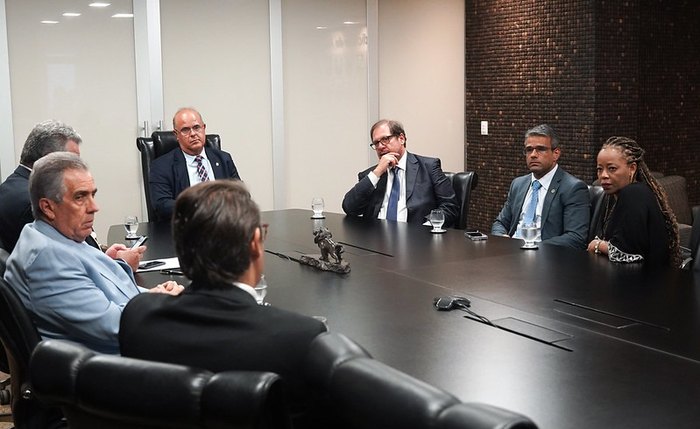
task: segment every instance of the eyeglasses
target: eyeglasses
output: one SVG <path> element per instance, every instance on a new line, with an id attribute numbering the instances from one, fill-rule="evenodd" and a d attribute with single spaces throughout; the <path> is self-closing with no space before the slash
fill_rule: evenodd
<path id="1" fill-rule="evenodd" d="M 266 240 L 268 234 L 269 224 L 265 223 L 264 223 L 259 226 L 259 227 L 261 231 L 261 240 L 264 241 Z"/>
<path id="2" fill-rule="evenodd" d="M 192 127 L 185 127 L 179 130 L 178 132 L 183 136 L 189 136 L 192 132 L 197 133 L 198 133 L 203 129 L 203 125 L 195 125 Z"/>
<path id="3" fill-rule="evenodd" d="M 397 137 L 397 135 L 396 134 L 392 134 L 384 137 L 379 138 L 378 140 L 374 141 L 369 145 L 372 149 L 376 149 L 376 147 L 380 144 L 384 146 L 385 146 L 390 142 L 392 138 Z"/>
<path id="4" fill-rule="evenodd" d="M 554 150 L 549 147 L 543 146 L 537 146 L 531 147 L 533 146 L 528 146 L 523 149 L 523 153 L 524 155 L 528 155 L 535 151 L 539 154 L 543 154 L 550 150 Z"/>

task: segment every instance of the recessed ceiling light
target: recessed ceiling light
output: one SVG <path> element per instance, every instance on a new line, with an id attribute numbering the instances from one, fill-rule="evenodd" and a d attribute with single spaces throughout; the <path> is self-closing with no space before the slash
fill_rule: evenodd
<path id="1" fill-rule="evenodd" d="M 328 28 L 327 26 L 316 26 L 318 27 L 314 27 L 318 30 L 324 30 Z"/>
<path id="2" fill-rule="evenodd" d="M 110 6 L 110 3 L 98 2 L 94 2 L 89 4 L 90 7 L 95 7 L 102 8 Z"/>
<path id="3" fill-rule="evenodd" d="M 44 24 L 57 24 L 60 22 L 53 20 L 42 20 L 41 23 Z"/>
<path id="4" fill-rule="evenodd" d="M 76 17 L 81 16 L 81 13 L 67 12 L 66 12 L 62 14 L 62 16 L 67 17 Z"/>
<path id="5" fill-rule="evenodd" d="M 112 15 L 112 18 L 133 18 L 133 14 L 129 13 L 119 13 Z"/>
<path id="6" fill-rule="evenodd" d="M 343 24 L 348 25 L 352 25 L 359 24 L 359 22 L 353 21 L 344 21 Z"/>

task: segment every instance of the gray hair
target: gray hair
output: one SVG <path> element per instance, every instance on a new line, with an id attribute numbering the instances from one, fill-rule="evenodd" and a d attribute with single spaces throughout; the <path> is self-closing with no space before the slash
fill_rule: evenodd
<path id="1" fill-rule="evenodd" d="M 56 202 L 61 202 L 66 189 L 63 178 L 65 170 L 77 170 L 88 171 L 87 165 L 80 157 L 73 153 L 60 151 L 51 153 L 37 160 L 29 179 L 29 189 L 32 207 L 32 211 L 35 219 L 44 219 L 45 217 L 39 206 L 40 199 L 46 198 Z"/>
<path id="2" fill-rule="evenodd" d="M 551 141 L 551 149 L 556 149 L 559 145 L 560 141 L 558 135 L 554 129 L 550 125 L 546 124 L 542 124 L 529 129 L 525 134 L 525 141 L 532 136 L 538 136 L 549 137 Z"/>
<path id="3" fill-rule="evenodd" d="M 36 125 L 31 131 L 24 144 L 20 159 L 20 163 L 32 169 L 34 163 L 40 158 L 50 153 L 60 151 L 64 151 L 68 141 L 73 141 L 77 144 L 82 143 L 82 137 L 70 126 L 57 120 L 47 120 Z"/>

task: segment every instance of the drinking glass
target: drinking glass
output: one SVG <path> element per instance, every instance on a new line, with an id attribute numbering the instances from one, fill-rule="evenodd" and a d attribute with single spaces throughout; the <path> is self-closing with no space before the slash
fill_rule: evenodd
<path id="1" fill-rule="evenodd" d="M 255 289 L 256 295 L 256 300 L 259 306 L 260 305 L 265 305 L 265 301 L 264 300 L 267 294 L 267 288 L 268 286 L 265 279 L 264 275 L 261 275 L 260 281 L 258 283 L 254 289 Z"/>
<path id="2" fill-rule="evenodd" d="M 444 212 L 440 209 L 435 209 L 431 211 L 428 220 L 434 228 L 430 231 L 436 233 L 443 232 L 446 231 L 441 228 L 444 223 L 445 219 Z"/>
<path id="3" fill-rule="evenodd" d="M 522 247 L 524 249 L 537 249 L 538 247 L 535 241 L 538 233 L 538 228 L 536 223 L 524 223 L 521 229 L 521 233 L 525 243 Z"/>
<path id="4" fill-rule="evenodd" d="M 124 221 L 124 225 L 126 232 L 126 239 L 134 239 L 138 238 L 137 232 L 139 225 L 139 221 L 137 216 L 126 216 Z"/>
<path id="5" fill-rule="evenodd" d="M 319 219 L 324 218 L 323 214 L 324 206 L 324 202 L 323 198 L 319 197 L 315 197 L 312 199 L 311 206 L 313 211 L 313 215 L 312 218 L 315 219 Z"/>

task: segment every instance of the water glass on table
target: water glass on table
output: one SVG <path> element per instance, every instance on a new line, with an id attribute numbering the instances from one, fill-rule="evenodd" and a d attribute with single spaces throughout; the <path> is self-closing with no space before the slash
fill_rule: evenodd
<path id="1" fill-rule="evenodd" d="M 319 197 L 314 197 L 312 200 L 311 205 L 313 212 L 312 219 L 320 219 L 324 218 L 323 212 L 324 208 L 324 202 L 323 198 Z"/>
<path id="2" fill-rule="evenodd" d="M 264 301 L 267 294 L 267 289 L 268 285 L 263 274 L 261 277 L 257 285 L 255 286 L 256 298 L 258 305 L 266 305 L 265 301 Z"/>
<path id="3" fill-rule="evenodd" d="M 522 237 L 524 240 L 524 245 L 520 248 L 527 249 L 535 249 L 539 248 L 535 240 L 538 234 L 538 228 L 537 224 L 533 222 L 534 223 L 525 223 L 522 225 L 521 232 Z"/>
<path id="4" fill-rule="evenodd" d="M 445 220 L 444 212 L 440 209 L 435 209 L 430 212 L 428 219 L 432 226 L 433 227 L 431 231 L 433 233 L 441 233 L 447 231 L 441 228 L 444 224 Z"/>
<path id="5" fill-rule="evenodd" d="M 124 225 L 126 233 L 125 239 L 134 239 L 138 238 L 137 232 L 139 225 L 138 216 L 126 216 L 124 221 Z"/>

